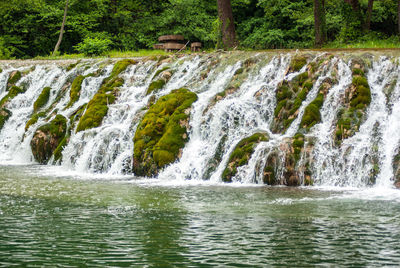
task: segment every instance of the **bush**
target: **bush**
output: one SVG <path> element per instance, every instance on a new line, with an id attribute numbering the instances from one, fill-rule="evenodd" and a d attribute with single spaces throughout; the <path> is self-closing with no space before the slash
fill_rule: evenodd
<path id="1" fill-rule="evenodd" d="M 76 46 L 74 47 L 78 52 L 82 53 L 86 56 L 96 56 L 101 55 L 110 50 L 110 45 L 113 44 L 111 40 L 106 38 L 102 39 L 101 39 L 97 37 L 91 38 L 92 37 L 87 37 L 80 43 Z"/>

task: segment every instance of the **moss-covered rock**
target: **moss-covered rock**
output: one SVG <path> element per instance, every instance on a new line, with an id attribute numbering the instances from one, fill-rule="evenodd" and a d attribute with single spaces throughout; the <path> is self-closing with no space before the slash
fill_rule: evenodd
<path id="1" fill-rule="evenodd" d="M 154 92 L 155 93 L 157 92 L 164 87 L 167 82 L 171 79 L 173 72 L 174 71 L 169 69 L 171 68 L 167 66 L 157 71 L 153 77 L 151 82 L 146 92 L 146 95 L 148 95 Z"/>
<path id="2" fill-rule="evenodd" d="M 81 90 L 83 81 L 86 77 L 87 76 L 79 75 L 74 79 L 74 80 L 72 83 L 70 93 L 70 100 L 66 107 L 67 108 L 71 107 L 75 102 L 79 100 Z"/>
<path id="3" fill-rule="evenodd" d="M 152 105 L 139 124 L 134 137 L 134 160 L 133 169 L 135 174 L 141 176 L 153 176 L 157 174 L 160 169 L 173 162 L 178 158 L 181 150 L 188 139 L 187 131 L 190 109 L 193 102 L 197 100 L 197 95 L 186 89 L 183 88 L 173 91 L 169 94 L 160 98 L 154 105 Z"/>
<path id="4" fill-rule="evenodd" d="M 365 112 L 371 101 L 371 93 L 369 85 L 362 66 L 358 64 L 353 69 L 353 76 L 352 83 L 348 89 L 346 90 L 344 102 L 344 107 L 339 111 L 337 125 L 335 135 L 335 140 L 338 145 L 345 139 L 354 135 L 358 131 L 361 124 L 364 119 Z"/>
<path id="5" fill-rule="evenodd" d="M 300 71 L 303 66 L 307 64 L 307 57 L 303 55 L 299 55 L 294 57 L 293 57 L 290 64 L 289 69 L 290 72 L 296 72 Z"/>
<path id="6" fill-rule="evenodd" d="M 51 122 L 40 127 L 36 130 L 34 135 L 30 143 L 33 155 L 36 161 L 42 164 L 47 164 L 49 160 L 60 143 L 64 138 L 66 133 L 67 127 L 67 119 L 61 115 L 57 115 Z"/>
<path id="7" fill-rule="evenodd" d="M 333 84 L 333 80 L 328 78 L 327 78 L 322 84 L 319 89 L 318 95 L 317 96 L 305 109 L 304 114 L 302 120 L 300 124 L 300 131 L 305 133 L 309 131 L 309 129 L 321 121 L 321 115 L 320 110 L 324 102 L 324 101 L 329 89 L 331 88 Z"/>
<path id="8" fill-rule="evenodd" d="M 34 113 L 31 117 L 27 122 L 25 126 L 25 131 L 27 131 L 31 125 L 32 125 L 36 124 L 39 118 L 43 118 L 47 116 L 46 112 L 42 112 L 38 113 Z"/>
<path id="9" fill-rule="evenodd" d="M 104 117 L 105 117 L 108 111 L 108 105 L 113 104 L 115 101 L 119 91 L 119 87 L 123 85 L 123 79 L 117 76 L 122 72 L 130 65 L 136 63 L 135 61 L 126 59 L 118 62 L 114 65 L 111 75 L 104 80 L 100 88 L 89 103 L 88 102 L 87 108 L 83 116 L 81 117 L 77 127 L 76 132 L 78 132 L 100 126 Z"/>
<path id="10" fill-rule="evenodd" d="M 280 145 L 269 153 L 266 160 L 264 170 L 264 176 L 263 180 L 265 184 L 272 185 L 276 185 L 280 184 L 289 186 L 312 185 L 312 179 L 311 177 L 312 173 L 310 168 L 312 163 L 312 154 L 313 144 L 302 134 L 298 133 L 292 138 L 284 139 Z"/>
<path id="11" fill-rule="evenodd" d="M 153 92 L 157 92 L 161 89 L 163 88 L 166 83 L 167 82 L 163 79 L 157 79 L 159 80 L 152 81 L 148 88 L 146 92 L 146 95 L 148 95 L 152 93 Z"/>
<path id="12" fill-rule="evenodd" d="M 275 133 L 283 133 L 287 129 L 297 116 L 298 110 L 301 106 L 302 103 L 306 98 L 309 92 L 313 86 L 313 81 L 309 77 L 308 72 L 304 72 L 295 77 L 292 81 L 283 81 L 278 87 L 276 93 L 276 97 L 277 105 L 274 112 L 274 118 L 271 129 Z"/>
<path id="13" fill-rule="evenodd" d="M 249 160 L 255 149 L 256 145 L 262 141 L 268 141 L 269 139 L 268 135 L 264 133 L 256 133 L 251 136 L 240 141 L 236 146 L 230 156 L 227 166 L 223 172 L 222 177 L 223 182 L 232 182 L 232 178 L 237 174 L 237 168 L 247 164 Z"/>
<path id="14" fill-rule="evenodd" d="M 40 95 L 39 95 L 37 99 L 34 103 L 33 108 L 34 106 L 34 113 L 35 113 L 44 106 L 46 105 L 49 99 L 50 95 L 51 88 L 49 87 L 45 87 L 42 91 Z"/>
<path id="15" fill-rule="evenodd" d="M 15 86 L 12 86 L 9 90 L 7 95 L 3 97 L 0 101 L 0 108 L 4 108 L 5 104 L 6 105 L 14 98 L 18 95 L 25 92 L 25 90 L 23 88 Z"/>
<path id="16" fill-rule="evenodd" d="M 0 132 L 3 127 L 6 121 L 11 117 L 12 113 L 8 109 L 4 108 L 0 108 Z"/>
<path id="17" fill-rule="evenodd" d="M 7 90 L 16 84 L 22 77 L 22 75 L 20 71 L 12 71 L 10 75 L 7 82 Z"/>

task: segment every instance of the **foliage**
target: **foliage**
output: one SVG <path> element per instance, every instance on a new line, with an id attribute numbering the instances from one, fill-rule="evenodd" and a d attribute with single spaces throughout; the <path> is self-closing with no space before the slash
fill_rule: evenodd
<path id="1" fill-rule="evenodd" d="M 216 0 L 120 0 L 116 1 L 108 0 L 70 0 L 64 35 L 60 49 L 61 57 L 72 57 L 63 55 L 81 51 L 82 55 L 74 55 L 73 57 L 100 55 L 112 50 L 108 55 L 115 55 L 125 51 L 134 51 L 153 47 L 160 35 L 169 34 L 183 34 L 187 40 L 202 42 L 205 48 L 215 48 L 220 38 Z M 238 38 L 242 48 L 257 49 L 282 48 L 305 48 L 312 47 L 314 43 L 314 29 L 313 0 L 231 0 Z M 65 0 L 25 0 L 9 0 L 0 2 L 0 59 L 43 57 L 51 54 L 57 41 L 64 10 Z M 386 39 L 392 47 L 399 47 L 400 41 L 392 36 L 397 36 L 397 1 L 393 0 L 375 1 L 372 13 L 370 34 L 363 30 L 368 1 L 360 0 L 360 10 L 355 13 L 345 1 L 325 0 L 327 36 L 331 47 L 342 47 L 352 43 L 357 43 L 359 47 L 363 46 L 376 47 L 385 46 L 385 41 L 376 45 L 368 43 L 372 36 L 375 43 Z"/>
<path id="2" fill-rule="evenodd" d="M 102 55 L 109 50 L 112 43 L 113 42 L 109 39 L 103 39 L 87 37 L 82 41 L 84 42 L 79 43 L 75 48 L 78 52 L 82 53 L 86 56 L 95 56 Z"/>

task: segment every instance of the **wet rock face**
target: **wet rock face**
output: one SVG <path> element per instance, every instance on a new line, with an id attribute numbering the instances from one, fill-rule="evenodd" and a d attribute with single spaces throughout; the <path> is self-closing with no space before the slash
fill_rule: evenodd
<path id="1" fill-rule="evenodd" d="M 396 156 L 395 155 L 393 163 L 394 171 L 393 169 L 394 173 L 395 187 L 399 188 L 400 190 L 400 152 L 398 152 Z"/>
<path id="2" fill-rule="evenodd" d="M 222 180 L 225 182 L 232 182 L 232 178 L 235 176 L 238 171 L 237 168 L 247 164 L 249 160 L 255 149 L 256 145 L 262 141 L 268 141 L 269 139 L 268 135 L 264 133 L 256 133 L 251 136 L 244 139 L 239 142 L 231 154 L 229 158 L 228 164 L 224 171 L 222 175 Z"/>
<path id="3" fill-rule="evenodd" d="M 2 129 L 6 121 L 10 118 L 12 114 L 9 110 L 5 108 L 1 108 L 0 111 L 0 130 Z"/>
<path id="4" fill-rule="evenodd" d="M 283 140 L 281 144 L 271 151 L 267 157 L 264 169 L 264 176 L 263 180 L 265 184 L 272 185 L 285 185 L 290 186 L 311 185 L 312 183 L 310 166 L 311 168 L 312 160 L 312 153 L 313 146 L 311 142 L 301 134 L 298 134 L 294 137 Z"/>
<path id="5" fill-rule="evenodd" d="M 35 159 L 37 161 L 41 164 L 47 164 L 53 153 L 57 148 L 65 136 L 67 128 L 67 119 L 61 115 L 57 115 L 54 120 L 49 123 L 38 128 L 35 133 L 30 143 L 32 152 Z"/>
<path id="6" fill-rule="evenodd" d="M 169 94 L 160 98 L 156 103 L 152 105 L 139 124 L 134 137 L 134 151 L 133 170 L 135 175 L 151 177 L 157 175 L 160 170 L 167 165 L 173 162 L 180 157 L 181 151 L 188 139 L 187 129 L 189 125 L 189 118 L 191 106 L 197 99 L 197 95 L 186 89 L 182 88 L 173 91 Z"/>

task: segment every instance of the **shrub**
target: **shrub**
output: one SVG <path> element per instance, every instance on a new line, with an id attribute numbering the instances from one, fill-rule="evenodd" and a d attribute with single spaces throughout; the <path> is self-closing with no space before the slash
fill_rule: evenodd
<path id="1" fill-rule="evenodd" d="M 96 38 L 87 37 L 80 43 L 76 46 L 74 47 L 78 52 L 82 53 L 86 56 L 96 56 L 101 55 L 110 50 L 110 46 L 113 42 L 111 40 L 106 38 L 102 39 L 95 37 Z"/>

